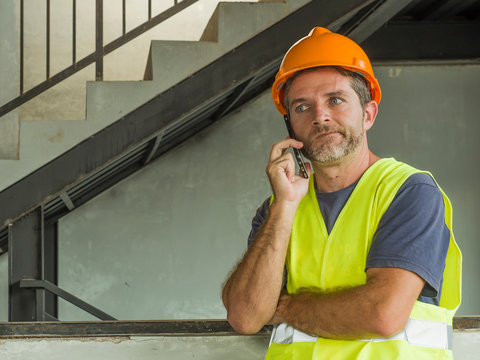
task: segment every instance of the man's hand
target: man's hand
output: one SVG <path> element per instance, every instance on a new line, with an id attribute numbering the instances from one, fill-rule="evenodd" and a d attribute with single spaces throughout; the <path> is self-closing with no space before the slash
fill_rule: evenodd
<path id="1" fill-rule="evenodd" d="M 286 201 L 291 203 L 298 204 L 308 191 L 308 181 L 309 180 L 295 174 L 295 162 L 292 154 L 285 151 L 289 148 L 301 149 L 304 143 L 290 138 L 287 138 L 273 145 L 270 155 L 269 161 L 266 168 L 266 172 L 271 184 L 274 193 L 275 199 L 281 202 Z M 306 166 L 308 174 L 310 175 L 310 166 L 307 162 Z"/>

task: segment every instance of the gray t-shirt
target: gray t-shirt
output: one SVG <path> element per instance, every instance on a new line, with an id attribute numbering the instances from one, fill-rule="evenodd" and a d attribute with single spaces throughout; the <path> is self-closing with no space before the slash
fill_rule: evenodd
<path id="1" fill-rule="evenodd" d="M 405 269 L 415 273 L 424 279 L 426 283 L 418 300 L 424 302 L 438 305 L 440 300 L 444 266 L 450 239 L 450 232 L 444 221 L 444 206 L 443 197 L 434 180 L 428 175 L 424 173 L 416 173 L 408 178 L 398 191 L 394 199 L 383 216 L 374 235 L 366 263 L 366 268 L 377 267 L 393 267 Z M 330 232 L 338 216 L 357 183 L 346 188 L 328 193 L 322 193 L 315 189 L 318 203 L 328 231 Z M 270 199 L 267 199 L 257 210 L 256 214 L 252 221 L 252 227 L 248 241 L 249 245 L 253 242 L 260 226 L 268 215 Z"/>

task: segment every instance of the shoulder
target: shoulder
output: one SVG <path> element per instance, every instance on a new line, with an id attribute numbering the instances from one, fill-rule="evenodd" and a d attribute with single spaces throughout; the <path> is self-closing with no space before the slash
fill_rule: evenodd
<path id="1" fill-rule="evenodd" d="M 401 186 L 395 196 L 390 208 L 396 211 L 401 211 L 405 209 L 417 210 L 419 212 L 437 210 L 444 210 L 443 194 L 432 177 L 426 173 L 419 172 L 409 176 Z"/>
<path id="2" fill-rule="evenodd" d="M 400 187 L 382 218 L 379 228 L 386 225 L 395 225 L 401 220 L 403 229 L 410 228 L 421 229 L 433 225 L 437 226 L 439 225 L 444 226 L 445 223 L 444 218 L 445 211 L 443 195 L 433 178 L 429 174 L 423 173 L 415 173 L 407 178 Z"/>
<path id="3" fill-rule="evenodd" d="M 409 176 L 402 186 L 402 188 L 407 187 L 411 187 L 417 185 L 424 185 L 431 186 L 437 189 L 438 189 L 438 187 L 435 181 L 432 177 L 432 176 L 427 173 L 423 172 L 418 172 Z"/>
<path id="4" fill-rule="evenodd" d="M 394 199 L 380 221 L 374 236 L 367 263 L 367 267 L 399 267 L 416 273 L 428 283 L 422 294 L 438 294 L 443 273 L 444 263 L 448 249 L 450 236 L 450 231 L 445 223 L 445 209 L 443 195 L 432 177 L 425 173 L 415 173 L 406 179 L 396 194 Z"/>
<path id="5" fill-rule="evenodd" d="M 388 158 L 379 160 L 373 172 L 377 177 L 377 196 L 383 196 L 388 199 L 387 203 L 394 207 L 399 203 L 405 205 L 411 202 L 421 205 L 423 200 L 427 201 L 426 206 L 430 196 L 435 197 L 430 200 L 436 200 L 443 204 L 443 196 L 442 192 L 431 175 L 427 172 L 415 168 L 408 164 L 396 160 L 392 158 Z"/>

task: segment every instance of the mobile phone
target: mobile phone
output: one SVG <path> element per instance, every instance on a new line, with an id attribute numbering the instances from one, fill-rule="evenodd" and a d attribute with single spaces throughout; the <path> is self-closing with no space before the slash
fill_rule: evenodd
<path id="1" fill-rule="evenodd" d="M 308 174 L 306 168 L 302 155 L 299 149 L 293 148 L 294 155 L 297 163 L 299 167 L 299 175 L 306 179 L 308 178 Z M 295 139 L 296 139 L 292 128 L 290 122 L 288 115 L 284 115 L 284 118 L 288 133 L 290 138 Z"/>

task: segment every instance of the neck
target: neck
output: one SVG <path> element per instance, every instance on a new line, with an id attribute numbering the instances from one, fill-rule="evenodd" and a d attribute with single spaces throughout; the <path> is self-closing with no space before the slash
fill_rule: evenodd
<path id="1" fill-rule="evenodd" d="M 355 183 L 372 164 L 381 159 L 375 155 L 366 147 L 362 147 L 358 153 L 353 153 L 343 159 L 330 163 L 318 163 L 312 162 L 316 184 L 319 191 L 324 192 L 331 192 L 343 189 Z"/>

